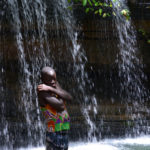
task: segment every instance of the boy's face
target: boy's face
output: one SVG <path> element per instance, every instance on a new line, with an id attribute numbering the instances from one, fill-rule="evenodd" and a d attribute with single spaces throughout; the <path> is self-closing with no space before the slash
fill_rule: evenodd
<path id="1" fill-rule="evenodd" d="M 56 88 L 56 73 L 54 71 L 50 71 L 46 74 L 44 74 L 43 78 L 43 82 L 47 85 L 51 86 L 55 88 Z"/>

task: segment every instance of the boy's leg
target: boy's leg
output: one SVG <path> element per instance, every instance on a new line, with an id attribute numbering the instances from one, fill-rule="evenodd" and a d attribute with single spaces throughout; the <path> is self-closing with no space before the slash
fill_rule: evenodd
<path id="1" fill-rule="evenodd" d="M 52 146 L 51 148 L 50 146 L 47 142 L 46 145 L 46 150 L 53 150 Z"/>
<path id="2" fill-rule="evenodd" d="M 56 132 L 54 133 L 46 133 L 46 144 L 47 146 L 46 145 L 47 149 L 45 150 L 68 150 L 68 132 Z"/>

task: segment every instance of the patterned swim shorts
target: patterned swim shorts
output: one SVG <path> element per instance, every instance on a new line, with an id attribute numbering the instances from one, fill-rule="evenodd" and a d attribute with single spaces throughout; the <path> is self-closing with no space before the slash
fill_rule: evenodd
<path id="1" fill-rule="evenodd" d="M 55 133 L 51 132 L 47 132 L 46 135 L 46 146 L 47 150 L 68 150 L 68 131 L 61 131 L 57 132 L 53 132 Z"/>

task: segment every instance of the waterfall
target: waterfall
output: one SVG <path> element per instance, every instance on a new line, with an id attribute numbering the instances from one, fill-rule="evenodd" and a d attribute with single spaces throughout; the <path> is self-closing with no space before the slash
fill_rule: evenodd
<path id="1" fill-rule="evenodd" d="M 121 94 L 124 92 L 128 93 L 127 94 L 127 99 L 131 102 L 133 98 L 136 99 L 140 100 L 144 98 L 145 92 L 146 91 L 142 83 L 142 79 L 145 77 L 143 72 L 142 69 L 142 63 L 140 59 L 138 57 L 138 49 L 137 45 L 135 29 L 131 23 L 131 19 L 127 20 L 121 13 L 122 10 L 126 10 L 130 9 L 127 6 L 127 1 L 124 0 L 122 1 L 117 0 L 116 2 L 113 2 L 113 11 L 114 11 L 116 15 L 114 18 L 116 24 L 117 32 L 119 38 L 118 43 L 119 52 L 117 56 L 116 63 L 118 64 L 119 70 L 119 75 L 122 79 L 121 86 L 122 89 Z"/>
<path id="2" fill-rule="evenodd" d="M 45 131 L 44 121 L 41 116 L 37 97 L 36 88 L 40 82 L 40 72 L 42 67 L 47 66 L 53 67 L 56 71 L 59 84 L 72 94 L 74 98 L 72 104 L 67 105 L 73 119 L 77 116 L 79 119 L 77 124 L 73 124 L 71 128 L 72 136 L 76 136 L 75 140 L 90 141 L 98 140 L 101 136 L 101 132 L 104 128 L 103 115 L 100 114 L 99 101 L 103 101 L 97 96 L 95 91 L 100 91 L 89 74 L 94 72 L 93 66 L 89 62 L 87 51 L 84 44 L 79 38 L 80 31 L 84 30 L 80 24 L 78 24 L 74 13 L 74 8 L 72 11 L 67 8 L 72 4 L 68 4 L 67 0 L 33 0 L 0 0 L 0 6 L 2 9 L 0 12 L 0 31 L 1 35 L 0 42 L 0 98 L 1 96 L 0 103 L 0 148 L 8 150 L 20 147 L 36 146 L 43 145 L 45 137 L 44 135 Z M 132 129 L 133 134 L 140 134 L 140 125 L 145 125 L 144 133 L 148 131 L 148 123 L 145 116 L 141 112 L 149 114 L 148 106 L 145 106 L 144 102 L 148 101 L 149 95 L 148 90 L 145 88 L 144 83 L 147 79 L 143 71 L 144 67 L 142 60 L 139 56 L 139 50 L 137 45 L 136 34 L 134 27 L 130 19 L 127 20 L 120 12 L 124 9 L 128 9 L 126 0 L 114 0 L 112 3 L 112 10 L 116 16 L 112 18 L 116 27 L 115 29 L 118 39 L 117 38 L 118 46 L 117 44 L 118 52 L 116 58 L 115 64 L 118 68 L 118 73 L 117 75 L 119 88 L 117 91 L 115 88 L 110 90 L 116 90 L 116 95 L 120 98 L 120 102 L 126 107 L 125 111 L 125 115 L 130 115 L 132 120 L 134 120 L 136 125 Z M 105 31 L 107 30 L 106 21 L 103 27 Z M 75 107 L 75 112 L 71 109 Z M 130 130 L 127 134 L 132 134 Z M 107 36 L 104 40 L 109 39 Z M 114 102 L 116 100 L 112 98 Z"/>
<path id="3" fill-rule="evenodd" d="M 43 144 L 44 138 L 44 127 L 41 121 L 40 112 L 36 92 L 36 88 L 40 81 L 40 71 L 43 66 L 49 65 L 57 69 L 57 62 L 62 59 L 62 54 L 73 64 L 69 64 L 66 69 L 68 71 L 71 67 L 73 71 L 73 80 L 75 81 L 76 89 L 74 88 L 72 92 L 74 93 L 78 92 L 80 94 L 76 98 L 77 103 L 80 105 L 81 112 L 85 119 L 84 127 L 88 135 L 87 139 L 91 140 L 96 129 L 95 125 L 91 119 L 92 117 L 88 114 L 93 111 L 95 116 L 97 112 L 96 110 L 97 104 L 95 95 L 90 95 L 86 94 L 87 89 L 86 86 L 87 82 L 89 85 L 88 90 L 92 89 L 94 85 L 89 79 L 85 67 L 88 60 L 85 51 L 80 43 L 78 43 L 78 32 L 75 30 L 76 22 L 72 12 L 67 9 L 68 4 L 65 0 L 49 2 L 38 0 L 33 1 L 31 0 L 6 0 L 8 1 L 2 1 L 3 11 L 5 12 L 0 15 L 5 19 L 1 21 L 3 33 L 7 30 L 5 22 L 8 23 L 9 31 L 11 34 L 11 39 L 12 43 L 10 43 L 11 48 L 8 52 L 4 51 L 7 44 L 3 41 L 7 33 L 5 33 L 1 40 L 4 46 L 0 55 L 1 62 L 3 62 L 1 72 L 1 80 L 0 84 L 2 85 L 0 91 L 2 96 L 7 97 L 10 87 L 10 83 L 5 82 L 6 77 L 11 78 L 15 77 L 15 78 L 12 84 L 11 91 L 14 96 L 12 104 L 14 113 L 14 119 L 17 119 L 13 125 L 12 120 L 8 119 L 6 112 L 11 107 L 6 103 L 10 101 L 10 97 L 8 97 L 6 101 L 2 100 L 1 103 L 2 110 L 1 114 L 2 114 L 1 122 L 4 122 L 1 126 L 2 132 L 0 133 L 2 138 L 1 145 L 7 145 L 4 149 L 12 149 L 13 147 L 20 146 L 20 140 L 22 145 L 26 146 L 39 145 Z M 53 38 L 50 42 L 48 36 L 53 32 L 45 25 L 54 26 L 56 22 L 56 33 L 57 38 L 61 38 L 60 34 L 65 34 L 66 38 L 65 43 L 61 43 L 60 47 L 66 46 L 66 56 L 61 49 L 55 56 L 55 52 L 51 49 L 56 49 L 58 45 L 53 44 Z M 50 11 L 46 7 L 51 4 L 55 6 L 50 13 L 54 13 L 54 19 L 47 20 L 46 11 Z M 64 33 L 59 33 L 59 27 L 61 21 L 60 29 L 65 29 Z M 6 63 L 13 60 L 16 65 Z M 5 54 L 8 53 L 9 57 L 4 59 Z M 15 57 L 10 57 L 13 53 Z M 12 70 L 12 74 L 8 73 Z M 70 45 L 67 43 L 70 42 Z"/>
<path id="4" fill-rule="evenodd" d="M 15 115 L 14 118 L 19 120 L 14 122 L 14 125 L 10 119 L 7 113 L 11 107 L 7 104 L 11 100 L 10 97 L 7 99 L 2 101 L 2 127 L 1 137 L 5 138 L 1 140 L 2 145 L 7 145 L 6 149 L 12 149 L 12 147 L 18 145 L 16 144 L 20 142 L 25 145 L 39 145 L 43 144 L 44 137 L 43 133 L 44 129 L 43 125 L 41 123 L 39 107 L 36 92 L 36 88 L 39 83 L 40 77 L 40 71 L 43 66 L 49 65 L 53 66 L 50 53 L 46 30 L 46 14 L 45 16 L 46 6 L 44 1 L 38 0 L 33 1 L 31 0 L 9 0 L 1 2 L 3 7 L 3 12 L 1 15 L 3 20 L 0 22 L 2 27 L 1 31 L 3 31 L 4 35 L 0 41 L 4 44 L 1 51 L 1 62 L 3 62 L 4 69 L 1 69 L 1 77 L 6 80 L 6 76 L 12 80 L 14 75 L 18 78 L 13 82 L 13 86 L 16 85 L 11 90 L 12 93 L 16 94 L 12 100 L 12 103 L 16 105 L 12 107 Z M 6 47 L 3 41 L 7 33 L 4 32 L 11 26 L 10 30 L 11 38 L 8 42 L 11 46 L 11 50 L 7 52 L 3 50 Z M 5 99 L 9 93 L 9 88 L 6 81 L 3 81 L 2 85 L 1 96 L 4 90 Z M 9 61 L 12 61 L 14 59 L 17 64 L 13 65 L 9 64 Z M 7 74 L 8 70 L 12 70 L 12 74 L 7 75 Z M 11 53 L 15 53 L 15 58 L 11 57 Z M 8 52 L 9 58 L 4 58 Z M 13 71 L 17 68 L 17 72 Z M 13 42 L 9 43 L 10 40 Z M 25 137 L 26 141 L 23 140 Z M 11 68 L 9 69 L 5 67 Z M 8 23 L 8 25 L 5 24 Z"/>
<path id="5" fill-rule="evenodd" d="M 82 130 L 87 130 L 85 131 L 87 135 L 86 140 L 94 140 L 96 129 L 95 123 L 91 120 L 96 117 L 97 111 L 97 100 L 94 93 L 91 95 L 87 93 L 87 89 L 93 89 L 95 87 L 94 86 L 91 80 L 88 76 L 88 74 L 86 70 L 86 65 L 88 61 L 85 50 L 84 49 L 81 42 L 80 44 L 78 41 L 78 32 L 77 30 L 78 26 L 76 22 L 76 18 L 74 16 L 73 11 L 71 11 L 67 8 L 71 5 L 65 0 L 54 1 L 55 5 L 55 17 L 58 30 L 59 28 L 58 24 L 60 20 L 58 19 L 62 19 L 61 20 L 65 29 L 65 33 L 67 37 L 65 41 L 67 54 L 68 55 L 70 56 L 69 61 L 71 62 L 71 66 L 67 66 L 69 69 L 72 65 L 73 71 L 72 77 L 75 82 L 75 85 L 73 90 L 72 93 L 78 93 L 78 96 L 74 98 L 80 106 L 80 110 L 84 119 L 83 122 L 85 119 L 84 127 L 82 127 Z M 94 113 L 91 116 L 90 113 Z M 61 14 L 61 18 L 57 18 L 60 17 Z M 87 88 L 87 84 L 89 87 Z"/>
<path id="6" fill-rule="evenodd" d="M 145 122 L 141 120 L 145 120 L 142 115 L 140 115 L 139 111 L 144 111 L 149 114 L 148 108 L 143 104 L 148 100 L 149 96 L 148 91 L 145 87 L 144 82 L 146 82 L 147 78 L 143 71 L 144 70 L 144 66 L 142 60 L 143 59 L 139 57 L 139 50 L 137 44 L 136 34 L 135 29 L 131 21 L 131 17 L 130 19 L 123 15 L 122 12 L 125 11 L 128 13 L 127 10 L 129 10 L 126 0 L 115 0 L 117 1 L 112 1 L 113 7 L 113 11 L 114 15 L 113 19 L 116 25 L 116 29 L 118 38 L 118 47 L 119 51 L 116 58 L 116 63 L 118 66 L 118 76 L 120 80 L 120 89 L 118 92 L 123 103 L 126 104 L 127 109 L 126 114 L 131 115 L 133 120 L 137 120 L 137 124 L 133 130 L 134 134 L 140 134 L 140 129 L 139 131 L 140 125 L 141 125 Z"/>

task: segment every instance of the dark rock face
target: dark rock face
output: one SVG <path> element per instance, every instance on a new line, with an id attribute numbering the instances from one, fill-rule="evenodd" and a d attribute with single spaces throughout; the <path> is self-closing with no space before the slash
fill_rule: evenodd
<path id="1" fill-rule="evenodd" d="M 74 11 L 78 24 L 75 29 L 78 33 L 78 42 L 82 44 L 88 58 L 88 62 L 85 69 L 88 73 L 89 77 L 93 82 L 95 86 L 95 90 L 90 90 L 87 84 L 87 94 L 94 93 L 98 100 L 98 116 L 94 120 L 97 126 L 101 125 L 101 134 L 98 132 L 95 133 L 98 138 L 107 137 L 122 136 L 126 134 L 138 134 L 133 132 L 133 127 L 138 128 L 140 124 L 137 119 L 133 119 L 133 114 L 126 114 L 127 108 L 124 104 L 124 100 L 119 95 L 119 90 L 117 74 L 118 74 L 118 69 L 115 63 L 116 55 L 118 51 L 117 44 L 118 39 L 114 23 L 111 18 L 103 19 L 98 16 L 94 16 L 91 14 L 85 14 L 81 7 L 76 7 Z M 23 113 L 23 110 L 19 107 L 20 103 L 19 99 L 20 95 L 20 80 L 22 76 L 18 59 L 18 48 L 16 45 L 14 37 L 15 32 L 11 25 L 11 14 L 6 2 L 1 0 L 0 5 L 2 9 L 0 12 L 0 68 L 2 68 L 0 72 L 0 105 L 1 109 L 0 110 L 1 121 L 7 120 L 9 125 L 8 128 L 10 135 L 10 141 L 14 138 L 18 140 L 12 140 L 14 145 L 25 145 L 29 144 L 24 142 L 25 137 L 28 137 L 27 132 L 27 127 Z M 60 23 L 56 29 L 54 17 L 53 6 L 49 3 L 47 3 L 47 26 L 46 30 L 48 38 L 54 58 L 59 58 L 54 60 L 54 65 L 60 82 L 64 88 L 71 92 L 75 100 L 70 104 L 68 104 L 68 108 L 71 118 L 71 133 L 70 135 L 72 140 L 76 140 L 80 138 L 85 138 L 88 128 L 84 118 L 78 108 L 78 103 L 80 100 L 80 94 L 76 92 L 76 86 L 74 80 L 72 69 L 73 63 L 72 59 L 66 53 L 66 45 L 64 44 L 68 38 L 65 27 Z M 147 0 L 140 2 L 131 1 L 130 6 L 133 22 L 137 30 L 137 36 L 138 44 L 141 56 L 145 65 L 145 73 L 148 77 L 146 87 L 150 89 L 150 50 L 149 52 L 150 46 L 147 42 L 150 36 L 150 5 Z M 27 28 L 24 25 L 24 18 L 20 15 L 21 20 L 22 22 L 21 31 L 24 36 L 28 34 L 28 39 L 24 41 L 25 52 L 28 63 L 31 64 L 33 60 L 29 59 L 31 55 L 40 55 L 33 52 L 34 46 L 40 44 L 35 42 L 33 46 L 29 41 L 32 40 L 33 35 L 38 38 L 38 32 L 36 24 Z M 145 124 L 149 125 L 149 114 L 143 110 L 133 110 L 134 115 L 139 114 L 147 119 L 144 124 L 141 125 L 140 131 L 147 133 L 147 128 L 144 128 Z M 143 29 L 146 33 L 145 37 L 138 29 Z M 145 107 L 149 108 L 149 101 L 145 103 Z M 130 104 L 130 107 L 134 109 L 134 104 Z M 33 101 L 37 94 L 33 94 Z M 69 39 L 67 45 L 71 45 Z M 32 71 L 32 65 L 28 67 Z M 32 119 L 38 119 L 34 115 Z M 4 145 L 7 143 L 3 142 L 0 145 Z M 36 138 L 32 141 L 36 143 Z M 20 12 L 23 7 L 20 6 Z M 34 106 L 33 111 L 37 108 Z M 30 130 L 34 132 L 34 128 Z M 35 133 L 37 137 L 39 133 Z M 2 130 L 5 127 L 1 126 Z M 93 70 L 90 69 L 92 66 Z M 116 128 L 118 129 L 116 133 Z"/>

